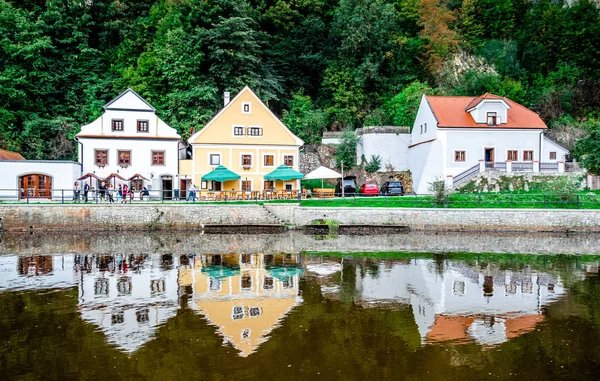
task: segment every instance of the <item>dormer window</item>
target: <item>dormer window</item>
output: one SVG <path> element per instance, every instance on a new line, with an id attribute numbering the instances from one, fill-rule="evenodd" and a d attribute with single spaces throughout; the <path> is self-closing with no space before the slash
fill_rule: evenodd
<path id="1" fill-rule="evenodd" d="M 242 114 L 251 114 L 252 109 L 251 108 L 251 103 L 249 102 L 242 102 Z"/>
<path id="2" fill-rule="evenodd" d="M 486 117 L 487 115 L 487 125 L 492 126 L 498 125 L 497 124 L 497 113 L 495 112 L 487 112 Z"/>

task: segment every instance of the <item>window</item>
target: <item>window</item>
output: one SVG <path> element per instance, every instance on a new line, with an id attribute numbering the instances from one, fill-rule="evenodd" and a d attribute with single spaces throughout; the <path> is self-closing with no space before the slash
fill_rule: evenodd
<path id="1" fill-rule="evenodd" d="M 427 133 L 427 123 L 425 123 L 424 126 L 424 133 Z"/>
<path id="2" fill-rule="evenodd" d="M 496 112 L 487 112 L 487 124 L 492 126 L 497 124 L 497 116 Z"/>
<path id="3" fill-rule="evenodd" d="M 95 153 L 95 161 L 97 166 L 102 167 L 106 166 L 108 163 L 108 150 L 96 150 Z"/>
<path id="4" fill-rule="evenodd" d="M 285 289 L 289 289 L 293 288 L 294 284 L 293 283 L 293 278 L 291 277 L 287 278 L 283 282 L 283 288 Z"/>
<path id="5" fill-rule="evenodd" d="M 221 282 L 218 278 L 210 277 L 209 285 L 209 289 L 212 291 L 220 291 L 221 289 Z"/>
<path id="6" fill-rule="evenodd" d="M 122 167 L 127 167 L 132 164 L 131 163 L 131 151 L 118 151 L 118 165 Z"/>
<path id="7" fill-rule="evenodd" d="M 241 190 L 244 191 L 251 191 L 252 189 L 252 184 L 250 180 L 242 180 L 241 183 Z"/>
<path id="8" fill-rule="evenodd" d="M 243 102 L 242 105 L 242 114 L 251 114 L 251 103 L 249 102 Z"/>
<path id="9" fill-rule="evenodd" d="M 533 161 L 533 150 L 526 150 L 524 151 L 523 152 L 523 161 Z"/>
<path id="10" fill-rule="evenodd" d="M 274 189 L 274 185 L 273 181 L 264 181 L 264 188 L 265 190 L 269 190 Z"/>
<path id="11" fill-rule="evenodd" d="M 556 152 L 550 152 L 549 155 L 549 159 L 552 160 L 556 160 Z"/>
<path id="12" fill-rule="evenodd" d="M 265 276 L 263 282 L 263 289 L 267 290 L 268 289 L 273 289 L 274 285 L 273 277 L 269 276 Z"/>
<path id="13" fill-rule="evenodd" d="M 242 306 L 234 306 L 232 312 L 232 319 L 234 320 L 238 320 L 244 318 L 245 313 L 244 312 L 244 307 Z"/>
<path id="14" fill-rule="evenodd" d="M 293 190 L 293 185 L 289 183 L 286 183 L 285 186 L 285 190 L 288 191 L 289 191 Z"/>
<path id="15" fill-rule="evenodd" d="M 112 123 L 112 131 L 123 131 L 123 120 L 119 119 L 113 119 L 111 125 Z"/>
<path id="16" fill-rule="evenodd" d="M 132 291 L 132 278 L 130 277 L 121 277 L 117 282 L 117 288 L 118 294 L 119 296 L 126 295 L 130 295 Z"/>
<path id="17" fill-rule="evenodd" d="M 423 125 L 420 125 L 420 133 L 423 134 Z"/>
<path id="18" fill-rule="evenodd" d="M 207 189 L 208 185 L 208 182 L 205 180 L 201 180 L 201 189 Z"/>
<path id="19" fill-rule="evenodd" d="M 252 262 L 252 255 L 250 254 L 242 254 L 242 264 L 251 264 Z"/>
<path id="20" fill-rule="evenodd" d="M 138 120 L 137 123 L 137 131 L 140 132 L 149 132 L 149 122 L 146 120 Z"/>
<path id="21" fill-rule="evenodd" d="M 152 294 L 156 294 L 165 292 L 166 287 L 166 283 L 164 278 L 159 279 L 151 280 L 150 288 Z"/>
<path id="22" fill-rule="evenodd" d="M 220 154 L 210 154 L 210 165 L 213 166 L 217 166 L 221 164 L 220 157 L 221 157 Z"/>
<path id="23" fill-rule="evenodd" d="M 284 155 L 284 164 L 287 166 L 293 167 L 294 163 L 294 156 L 292 155 Z"/>
<path id="24" fill-rule="evenodd" d="M 143 309 L 136 311 L 136 321 L 139 323 L 147 323 L 149 320 L 149 309 L 145 308 L 147 309 Z"/>
<path id="25" fill-rule="evenodd" d="M 252 156 L 248 154 L 243 154 L 241 158 L 242 164 L 242 166 L 246 167 L 250 167 L 252 164 Z"/>
<path id="26" fill-rule="evenodd" d="M 457 162 L 465 162 L 466 160 L 466 151 L 462 150 L 460 151 L 454 151 L 454 161 Z"/>
<path id="27" fill-rule="evenodd" d="M 507 153 L 507 160 L 510 161 L 518 161 L 518 150 L 508 150 Z"/>
<path id="28" fill-rule="evenodd" d="M 152 151 L 152 165 L 165 165 L 165 162 L 164 151 Z"/>
<path id="29" fill-rule="evenodd" d="M 244 274 L 241 278 L 241 288 L 244 289 L 251 289 L 252 287 L 252 279 L 250 275 L 248 274 Z"/>
<path id="30" fill-rule="evenodd" d="M 245 135 L 245 127 L 241 126 L 235 126 L 234 129 L 234 136 L 241 136 Z"/>
<path id="31" fill-rule="evenodd" d="M 274 166 L 274 155 L 264 155 L 264 166 Z"/>
<path id="32" fill-rule="evenodd" d="M 249 127 L 248 130 L 248 135 L 251 136 L 262 136 L 263 133 L 262 128 L 258 127 Z"/>
<path id="33" fill-rule="evenodd" d="M 248 309 L 248 313 L 249 317 L 257 317 L 261 315 L 262 313 L 262 309 L 259 307 L 249 307 Z"/>
<path id="34" fill-rule="evenodd" d="M 247 339 L 249 339 L 251 335 L 251 330 L 247 328 L 245 330 L 244 328 L 241 334 L 241 338 L 242 340 Z"/>

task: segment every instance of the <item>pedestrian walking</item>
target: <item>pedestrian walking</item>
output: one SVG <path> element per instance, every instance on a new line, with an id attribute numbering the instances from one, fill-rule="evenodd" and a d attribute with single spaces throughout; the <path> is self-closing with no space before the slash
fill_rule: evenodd
<path id="1" fill-rule="evenodd" d="M 88 203 L 88 194 L 90 187 L 88 183 L 85 183 L 84 186 L 83 190 L 83 194 L 84 202 Z"/>
<path id="2" fill-rule="evenodd" d="M 118 203 L 122 203 L 123 193 L 122 184 L 119 184 L 116 194 L 117 196 L 117 201 Z"/>
<path id="3" fill-rule="evenodd" d="M 109 184 L 107 190 L 107 194 L 109 203 L 114 203 L 114 197 L 113 199 L 114 192 L 114 188 L 112 184 Z"/>
<path id="4" fill-rule="evenodd" d="M 197 198 L 196 195 L 196 188 L 194 184 L 191 184 L 190 188 L 188 190 L 188 194 L 186 198 L 186 201 L 190 201 L 190 199 L 194 202 L 195 202 Z"/>
<path id="5" fill-rule="evenodd" d="M 122 199 L 121 203 L 127 204 L 127 199 L 129 191 L 129 188 L 127 184 L 125 184 L 122 189 Z"/>
<path id="6" fill-rule="evenodd" d="M 106 182 L 102 181 L 99 186 L 98 190 L 99 192 L 100 202 L 105 202 L 106 200 L 106 192 L 107 188 L 105 183 Z"/>

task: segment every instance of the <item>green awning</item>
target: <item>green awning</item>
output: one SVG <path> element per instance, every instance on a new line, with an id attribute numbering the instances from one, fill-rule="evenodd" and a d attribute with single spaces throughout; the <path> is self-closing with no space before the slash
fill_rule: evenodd
<path id="1" fill-rule="evenodd" d="M 234 267 L 218 266 L 211 266 L 207 267 L 204 267 L 200 270 L 205 273 L 211 277 L 219 279 L 225 278 L 237 275 L 240 273 L 239 267 L 233 268 Z"/>
<path id="2" fill-rule="evenodd" d="M 241 178 L 241 176 L 233 172 L 222 165 L 220 165 L 209 173 L 200 178 L 205 181 L 213 181 L 222 182 L 232 180 L 237 180 Z"/>
<path id="3" fill-rule="evenodd" d="M 290 180 L 301 179 L 305 176 L 299 172 L 294 170 L 290 167 L 285 165 L 280 165 L 278 168 L 264 176 L 264 180 L 283 180 L 285 181 Z"/>
<path id="4" fill-rule="evenodd" d="M 289 278 L 294 276 L 303 274 L 304 270 L 302 268 L 292 267 L 273 267 L 268 269 L 269 273 L 279 280 L 284 281 L 288 280 Z"/>

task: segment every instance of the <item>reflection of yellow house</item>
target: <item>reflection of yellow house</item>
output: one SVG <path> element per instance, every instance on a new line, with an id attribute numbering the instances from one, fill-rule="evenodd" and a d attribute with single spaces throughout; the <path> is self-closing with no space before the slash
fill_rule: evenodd
<path id="1" fill-rule="evenodd" d="M 191 176 L 193 182 L 198 188 L 231 191 L 248 190 L 261 191 L 265 189 L 299 189 L 299 180 L 269 182 L 265 182 L 263 177 L 283 163 L 298 171 L 299 147 L 303 145 L 303 141 L 293 134 L 268 108 L 249 87 L 246 87 L 229 102 L 226 95 L 226 106 L 203 128 L 188 139 L 193 149 L 192 165 L 183 167 L 181 175 Z M 214 182 L 206 184 L 201 182 L 201 178 L 219 165 L 223 165 L 240 176 L 240 180 L 232 180 L 221 183 Z"/>
<path id="2" fill-rule="evenodd" d="M 211 323 L 218 327 L 219 333 L 238 350 L 243 358 L 256 350 L 260 344 L 268 340 L 267 336 L 278 324 L 281 319 L 294 307 L 301 302 L 298 292 L 299 275 L 294 270 L 287 276 L 267 270 L 264 266 L 283 264 L 295 264 L 298 259 L 295 255 L 232 254 L 219 256 L 207 256 L 202 258 L 201 265 L 194 270 L 194 299 L 199 310 Z M 215 257 L 220 265 L 226 268 L 221 278 L 218 271 L 210 270 L 215 268 Z"/>

